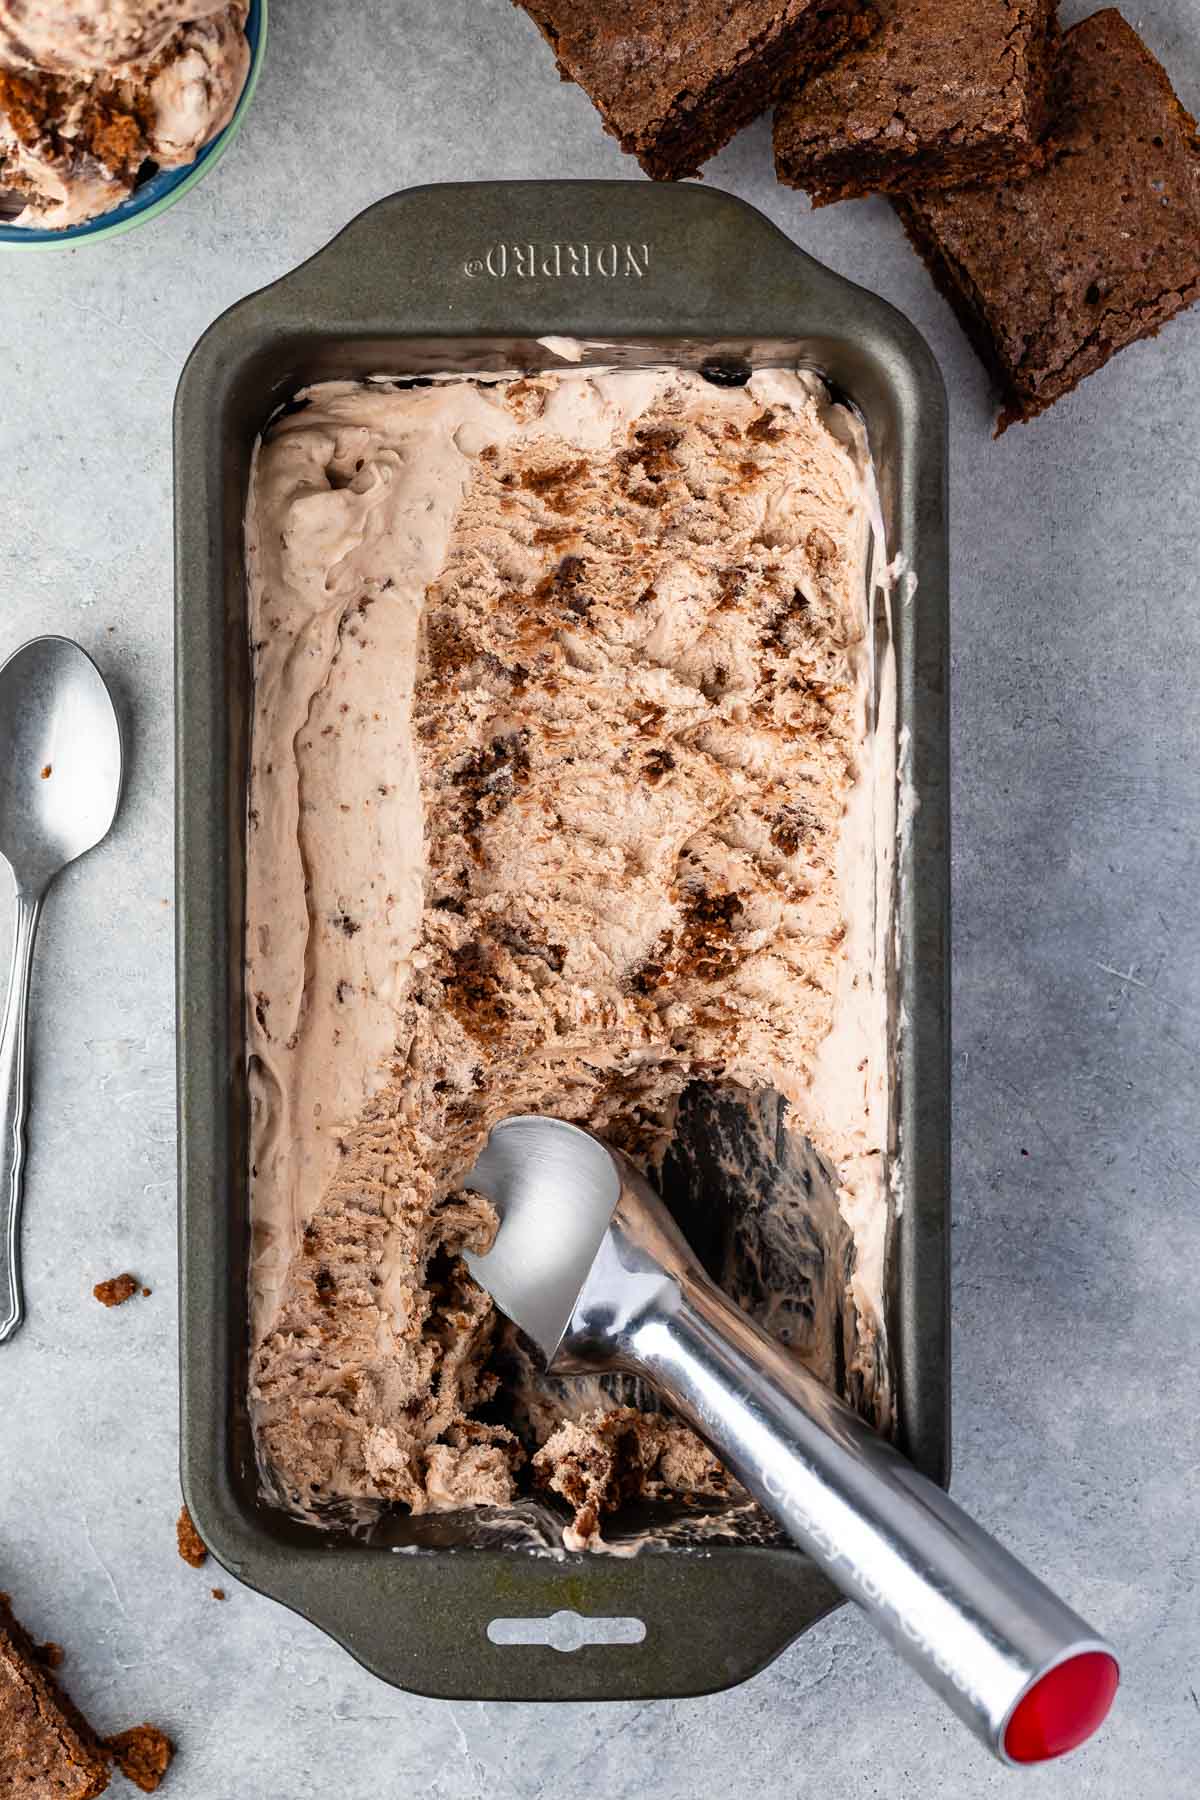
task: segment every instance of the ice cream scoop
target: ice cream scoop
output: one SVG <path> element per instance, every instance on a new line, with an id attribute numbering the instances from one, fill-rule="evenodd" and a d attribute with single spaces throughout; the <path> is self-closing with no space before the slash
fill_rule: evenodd
<path id="1" fill-rule="evenodd" d="M 16 926 L 11 977 L 0 1032 L 0 1343 L 14 1334 L 23 1317 L 19 1256 L 19 1226 L 25 1144 L 28 997 L 36 933 L 45 892 L 63 868 L 95 846 L 108 833 L 120 799 L 123 765 L 121 736 L 116 712 L 102 676 L 85 652 L 70 640 L 49 635 L 26 642 L 0 668 L 0 855 L 11 867 L 16 889 Z"/>
<path id="2" fill-rule="evenodd" d="M 577 1126 L 549 1118 L 519 1117 L 497 1126 L 463 1186 L 490 1199 L 500 1218 L 491 1250 L 465 1256 L 472 1275 L 534 1343 L 552 1373 L 562 1375 L 617 1371 L 642 1375 L 705 1439 L 744 1485 L 1001 1761 L 1012 1765 L 1043 1761 L 1077 1747 L 1099 1727 L 1110 1707 L 1120 1675 L 1114 1651 L 1080 1617 L 723 1295 L 706 1277 L 658 1196 L 625 1157 Z"/>

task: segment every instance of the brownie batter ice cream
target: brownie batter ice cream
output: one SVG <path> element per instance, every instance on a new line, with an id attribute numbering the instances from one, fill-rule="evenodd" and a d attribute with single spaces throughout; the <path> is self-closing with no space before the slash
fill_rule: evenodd
<path id="1" fill-rule="evenodd" d="M 734 390 L 676 368 L 426 384 L 328 383 L 307 392 L 269 429 L 256 457 L 247 521 L 254 702 L 249 809 L 246 946 L 252 1173 L 252 1411 L 262 1467 L 277 1498 L 307 1516 L 334 1520 L 389 1501 L 416 1511 L 510 1502 L 529 1481 L 586 1501 L 594 1514 L 637 1483 L 722 1482 L 704 1448 L 661 1418 L 503 1401 L 507 1328 L 458 1256 L 495 1229 L 489 1204 L 460 1186 L 494 1123 L 516 1112 L 544 1112 L 586 1124 L 653 1168 L 671 1142 L 679 1107 L 698 1082 L 741 1097 L 775 1094 L 838 1177 L 866 1410 L 885 1422 L 890 1402 L 879 1344 L 888 1104 L 877 846 L 894 835 L 894 764 L 876 745 L 868 607 L 869 495 L 858 427 L 812 376 L 768 369 Z"/>
<path id="2" fill-rule="evenodd" d="M 157 55 L 180 24 L 226 11 L 229 0 L 0 0 L 0 60 L 11 65 L 67 72 L 106 72 L 114 66 Z"/>
<path id="3" fill-rule="evenodd" d="M 248 75 L 250 52 L 245 32 L 249 0 L 71 0 L 0 0 L 0 192 L 19 225 L 59 230 L 100 215 L 126 198 L 149 170 L 186 166 L 230 122 Z"/>

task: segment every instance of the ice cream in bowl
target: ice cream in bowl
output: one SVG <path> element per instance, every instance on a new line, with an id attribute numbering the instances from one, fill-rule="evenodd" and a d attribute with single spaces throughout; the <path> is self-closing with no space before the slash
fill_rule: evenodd
<path id="1" fill-rule="evenodd" d="M 0 248 L 57 245 L 115 234 L 162 212 L 214 166 L 240 125 L 253 94 L 265 46 L 267 0 L 0 0 Z"/>

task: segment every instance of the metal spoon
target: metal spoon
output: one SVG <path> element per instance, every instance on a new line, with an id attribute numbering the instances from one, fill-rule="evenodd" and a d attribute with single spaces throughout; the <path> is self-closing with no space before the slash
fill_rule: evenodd
<path id="1" fill-rule="evenodd" d="M 25 1143 L 28 996 L 34 944 L 44 895 L 60 870 L 95 846 L 108 833 L 119 803 L 124 775 L 120 725 L 107 686 L 91 659 L 71 640 L 47 635 L 24 644 L 0 668 L 0 855 L 11 865 L 16 891 L 16 924 L 11 976 L 0 1034 L 0 1343 L 13 1335 L 24 1317 L 19 1254 L 19 1225 Z"/>
<path id="2" fill-rule="evenodd" d="M 1075 1613 L 710 1283 L 660 1200 L 630 1162 L 587 1132 L 558 1120 L 522 1116 L 498 1125 L 463 1185 L 492 1199 L 501 1222 L 490 1252 L 465 1257 L 470 1272 L 536 1344 L 550 1371 L 567 1375 L 615 1369 L 647 1378 L 709 1443 L 744 1485 L 1002 1762 L 1040 1762 L 1079 1745 L 1101 1724 L 1115 1692 L 1119 1670 L 1111 1648 Z"/>

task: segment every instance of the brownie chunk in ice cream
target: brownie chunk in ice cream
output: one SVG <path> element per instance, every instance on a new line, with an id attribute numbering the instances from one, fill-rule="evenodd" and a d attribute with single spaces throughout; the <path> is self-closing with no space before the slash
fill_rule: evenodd
<path id="1" fill-rule="evenodd" d="M 651 177 L 674 180 L 693 174 L 742 127 L 764 110 L 788 82 L 799 80 L 871 29 L 872 16 L 858 0 L 607 0 L 516 0 L 534 19 L 555 52 L 562 75 L 583 87 L 610 131 Z"/>
<path id="2" fill-rule="evenodd" d="M 600 1540 L 603 1521 L 631 1499 L 657 1498 L 660 1494 L 685 1494 L 698 1499 L 728 1497 L 734 1484 L 715 1455 L 680 1421 L 657 1414 L 647 1414 L 630 1407 L 616 1407 L 562 1422 L 532 1460 L 536 1481 L 562 1496 L 573 1509 L 572 1523 L 564 1532 L 564 1543 L 571 1549 L 585 1549 Z"/>
<path id="3" fill-rule="evenodd" d="M 1195 121 L 1178 101 L 1163 68 L 1117 11 L 1106 8 L 1066 32 L 1054 74 L 1053 116 L 1044 167 L 998 186 L 907 196 L 896 202 L 908 233 L 1001 387 L 1004 403 L 1000 427 L 1038 415 L 1127 345 L 1151 334 L 1200 295 L 1200 146 Z"/>
<path id="4" fill-rule="evenodd" d="M 252 1175 L 252 1414 L 272 1493 L 305 1515 L 332 1522 L 391 1501 L 416 1512 L 508 1503 L 531 1481 L 526 1461 L 563 1425 L 565 1403 L 513 1401 L 509 1332 L 458 1253 L 488 1243 L 495 1216 L 460 1185 L 495 1122 L 516 1111 L 551 1113 L 589 1125 L 651 1167 L 672 1139 L 680 1098 L 697 1082 L 746 1096 L 776 1093 L 837 1174 L 846 1251 L 837 1253 L 836 1311 L 857 1319 L 866 1411 L 887 1420 L 887 1380 L 877 1357 L 888 1113 L 882 991 L 870 830 L 888 817 L 889 787 L 873 790 L 866 573 L 869 510 L 861 432 L 813 376 L 768 369 L 725 389 L 686 369 L 651 368 L 400 388 L 334 382 L 310 391 L 268 431 L 257 457 L 247 522 L 254 676 L 246 952 Z M 637 1414 L 613 1430 L 582 1419 L 539 1460 L 535 1474 L 559 1492 L 599 1489 L 595 1514 L 633 1478 L 661 1489 L 712 1460 L 681 1426 Z"/>
<path id="5" fill-rule="evenodd" d="M 1057 36 L 1054 0 L 873 0 L 881 22 L 870 39 L 785 96 L 775 115 L 776 170 L 782 182 L 808 190 L 817 205 L 878 191 L 955 186 L 1008 174 L 1032 163 L 1045 127 L 1047 78 Z"/>

